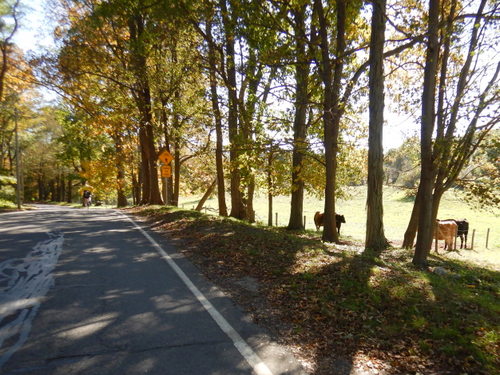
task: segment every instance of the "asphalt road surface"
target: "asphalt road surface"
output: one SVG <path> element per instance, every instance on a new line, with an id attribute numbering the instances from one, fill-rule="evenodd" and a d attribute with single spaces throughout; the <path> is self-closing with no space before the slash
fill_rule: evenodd
<path id="1" fill-rule="evenodd" d="M 0 213 L 0 374 L 190 374 L 194 375 L 213 374 L 229 375 L 236 374 L 299 374 L 304 373 L 297 361 L 283 348 L 271 341 L 265 330 L 251 323 L 232 301 L 206 280 L 189 261 L 176 252 L 166 239 L 138 226 L 134 221 L 115 210 L 66 208 L 46 205 L 29 211 Z"/>

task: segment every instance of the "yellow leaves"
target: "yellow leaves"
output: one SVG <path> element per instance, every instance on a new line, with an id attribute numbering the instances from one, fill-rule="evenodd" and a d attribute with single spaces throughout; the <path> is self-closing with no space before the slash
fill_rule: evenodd
<path id="1" fill-rule="evenodd" d="M 118 187 L 118 182 L 115 177 L 117 173 L 114 164 L 106 160 L 96 160 L 92 161 L 85 161 L 81 163 L 84 171 L 80 173 L 80 176 L 88 182 L 93 188 L 94 195 L 102 198 L 113 195 Z"/>

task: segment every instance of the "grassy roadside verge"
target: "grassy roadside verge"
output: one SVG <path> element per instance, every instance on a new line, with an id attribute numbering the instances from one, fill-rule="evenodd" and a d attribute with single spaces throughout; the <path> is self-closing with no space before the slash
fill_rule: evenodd
<path id="1" fill-rule="evenodd" d="M 361 245 L 353 242 L 335 246 L 322 244 L 315 232 L 289 232 L 281 228 L 258 227 L 230 219 L 201 214 L 197 212 L 162 207 L 132 208 L 126 211 L 147 220 L 152 227 L 181 242 L 183 251 L 200 269 L 204 274 L 232 296 L 258 323 L 268 327 L 278 338 L 296 351 L 314 374 L 335 374 L 335 368 L 362 368 L 393 373 L 455 374 L 460 373 L 488 374 L 499 373 L 499 319 L 498 288 L 500 284 L 500 274 L 496 271 L 440 256 L 430 256 L 432 272 L 415 270 L 411 264 L 411 253 L 400 249 L 391 249 L 380 255 L 364 252 Z"/>

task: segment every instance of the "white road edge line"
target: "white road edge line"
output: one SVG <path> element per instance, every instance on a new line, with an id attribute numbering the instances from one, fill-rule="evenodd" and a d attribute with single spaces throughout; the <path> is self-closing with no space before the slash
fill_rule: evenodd
<path id="1" fill-rule="evenodd" d="M 237 332 L 212 304 L 194 284 L 184 272 L 161 246 L 140 226 L 134 220 L 124 213 L 120 212 L 120 214 L 126 217 L 133 225 L 137 229 L 149 240 L 158 252 L 185 284 L 199 301 L 217 324 L 228 337 L 232 340 L 234 345 L 254 370 L 257 375 L 274 375 L 271 371 L 253 350 L 249 345 Z"/>

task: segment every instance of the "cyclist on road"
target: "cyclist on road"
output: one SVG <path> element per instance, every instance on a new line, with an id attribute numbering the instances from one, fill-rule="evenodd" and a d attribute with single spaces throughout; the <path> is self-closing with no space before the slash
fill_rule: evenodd
<path id="1" fill-rule="evenodd" d="M 83 193 L 83 206 L 85 207 L 89 207 L 91 204 L 92 198 L 92 194 L 90 190 L 84 190 Z"/>

